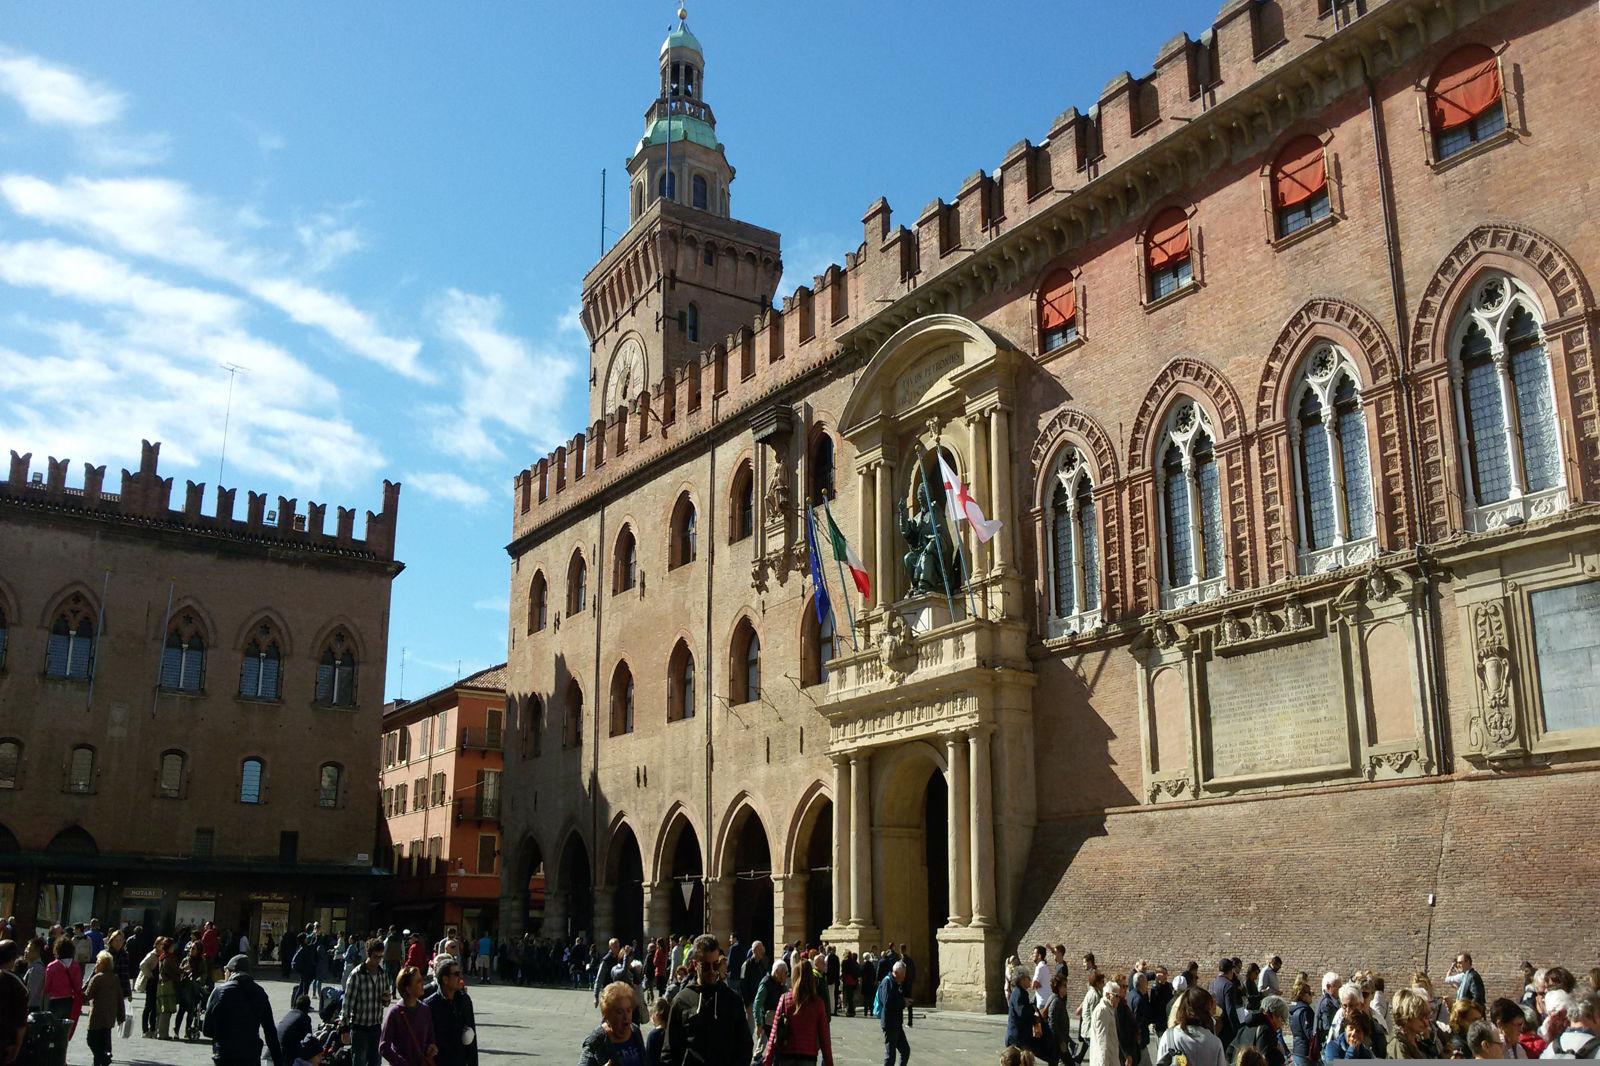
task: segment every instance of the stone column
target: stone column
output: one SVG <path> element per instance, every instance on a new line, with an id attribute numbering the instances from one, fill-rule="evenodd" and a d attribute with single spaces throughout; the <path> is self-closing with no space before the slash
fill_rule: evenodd
<path id="1" fill-rule="evenodd" d="M 501 935 L 509 939 L 520 937 L 525 931 L 526 914 L 522 896 L 515 894 L 507 894 L 500 897 L 498 914 Z M 251 931 L 252 944 L 259 940 L 259 931 Z"/>
<path id="2" fill-rule="evenodd" d="M 726 944 L 732 925 L 734 878 L 730 877 L 705 878 L 704 887 L 707 909 L 709 913 L 708 931 L 716 935 L 721 942 Z"/>
<path id="3" fill-rule="evenodd" d="M 948 767 L 948 811 L 950 908 L 949 925 L 967 925 L 971 919 L 971 864 L 969 762 L 966 733 L 956 731 L 944 735 Z"/>
<path id="4" fill-rule="evenodd" d="M 966 420 L 969 432 L 973 483 L 972 490 L 979 501 L 986 501 L 991 508 L 995 506 L 991 489 L 991 453 L 987 420 L 981 415 L 971 415 Z M 986 571 L 993 565 L 994 547 L 992 541 L 990 545 L 979 546 L 974 543 L 973 553 L 970 557 L 974 571 Z"/>
<path id="5" fill-rule="evenodd" d="M 874 499 L 877 517 L 875 522 L 876 542 L 875 556 L 877 567 L 873 575 L 876 590 L 875 601 L 878 607 L 884 607 L 893 600 L 894 570 L 893 532 L 895 528 L 895 521 L 891 483 L 891 472 L 886 462 L 878 461 L 873 465 L 874 479 Z"/>
<path id="6" fill-rule="evenodd" d="M 851 903 L 851 878 L 853 839 L 851 835 L 851 788 L 849 759 L 841 755 L 833 758 L 833 788 L 832 881 L 833 913 L 830 917 L 834 926 L 841 926 L 847 923 L 853 915 Z"/>
<path id="7" fill-rule="evenodd" d="M 671 902 L 676 886 L 669 880 L 654 884 L 646 883 L 643 887 L 643 898 L 646 938 L 663 935 L 670 931 Z"/>
<path id="8" fill-rule="evenodd" d="M 990 411 L 990 429 L 989 446 L 992 483 L 990 501 L 993 510 L 989 517 L 1002 519 L 1005 525 L 992 541 L 994 566 L 1001 568 L 1009 567 L 1011 560 L 1010 540 L 1012 535 L 1010 484 L 1010 457 L 1008 413 L 999 407 Z"/>
<path id="9" fill-rule="evenodd" d="M 972 926 L 987 927 L 995 924 L 994 831 L 992 781 L 990 762 L 990 736 L 992 727 L 979 727 L 968 736 L 971 761 L 970 832 L 971 846 Z"/>
<path id="10" fill-rule="evenodd" d="M 600 884 L 593 887 L 593 920 L 595 928 L 592 932 L 594 938 L 604 940 L 616 935 L 615 912 L 615 887 L 607 884 Z"/>
<path id="11" fill-rule="evenodd" d="M 851 865 L 851 925 L 861 927 L 874 925 L 872 893 L 871 825 L 869 779 L 871 753 L 856 753 L 851 756 L 851 768 L 852 816 L 850 820 L 852 860 Z"/>
<path id="12" fill-rule="evenodd" d="M 568 938 L 567 921 L 567 911 L 564 891 L 557 891 L 547 876 L 542 921 L 542 934 L 548 938 L 560 940 Z"/>
<path id="13" fill-rule="evenodd" d="M 875 474 L 871 466 L 858 470 L 857 508 L 858 516 L 856 535 L 852 543 L 857 546 L 864 565 L 875 586 L 881 586 L 882 582 L 877 561 Z M 872 605 L 863 603 L 863 609 L 868 609 Z"/>
<path id="14" fill-rule="evenodd" d="M 1517 431 L 1516 402 L 1515 390 L 1509 367 L 1509 353 L 1496 341 L 1491 354 L 1497 373 L 1503 415 L 1508 471 L 1510 482 L 1509 499 L 1521 498 L 1525 491 L 1523 472 L 1521 438 Z"/>
<path id="15" fill-rule="evenodd" d="M 804 871 L 785 875 L 774 873 L 772 877 L 774 906 L 774 945 L 802 940 L 806 937 L 805 928 L 807 897 L 807 877 Z"/>

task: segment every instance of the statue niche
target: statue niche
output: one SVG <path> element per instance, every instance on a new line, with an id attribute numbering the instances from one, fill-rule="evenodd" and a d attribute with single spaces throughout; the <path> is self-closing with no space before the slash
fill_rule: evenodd
<path id="1" fill-rule="evenodd" d="M 903 500 L 898 505 L 898 519 L 900 531 L 908 549 L 901 558 L 909 583 L 909 594 L 913 596 L 953 593 L 964 585 L 953 547 L 945 528 L 942 508 L 924 506 L 911 513 Z"/>

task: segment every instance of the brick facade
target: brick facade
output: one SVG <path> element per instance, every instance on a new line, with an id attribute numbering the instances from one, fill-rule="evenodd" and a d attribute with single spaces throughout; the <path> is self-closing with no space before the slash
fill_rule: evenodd
<path id="1" fill-rule="evenodd" d="M 31 456 L 12 454 L 9 480 L 0 484 L 0 605 L 5 645 L 0 664 L 0 744 L 17 744 L 18 759 L 0 758 L 11 779 L 0 791 L 5 907 L 25 928 L 96 915 L 106 926 L 125 920 L 170 931 L 204 917 L 259 940 L 312 920 L 364 929 L 373 885 L 374 814 L 368 784 L 374 777 L 392 582 L 403 566 L 393 559 L 399 485 L 386 483 L 383 511 L 367 514 L 365 539 L 354 536 L 354 510 L 339 508 L 334 530 L 324 529 L 325 507 L 250 494 L 243 518 L 234 516 L 234 489 L 218 489 L 215 509 L 202 511 L 205 486 L 190 482 L 182 509 L 171 507 L 172 480 L 157 471 L 159 445 L 147 443 L 138 472 L 123 471 L 119 493 L 105 491 L 103 467 L 88 467 L 81 487 L 67 485 L 68 463 L 51 458 L 47 473 L 30 480 Z M 68 617 L 89 638 L 68 649 L 52 633 Z M 181 635 L 189 650 L 168 647 L 169 633 Z M 338 651 L 338 686 L 328 657 Z M 273 658 L 263 682 L 261 655 Z"/>
<path id="2" fill-rule="evenodd" d="M 781 940 L 820 934 L 816 900 L 830 898 L 829 935 L 848 944 L 907 938 L 945 1001 L 993 1005 L 995 951 L 1044 939 L 1118 959 L 1280 952 L 1292 968 L 1364 964 L 1392 973 L 1471 949 L 1494 986 L 1505 988 L 1522 957 L 1581 964 L 1600 947 L 1576 906 L 1524 907 L 1543 876 L 1481 853 L 1512 839 L 1561 840 L 1563 807 L 1594 782 L 1600 723 L 1557 723 L 1553 677 L 1541 675 L 1540 618 L 1598 574 L 1600 439 L 1592 369 L 1596 227 L 1581 211 L 1587 131 L 1567 118 L 1600 101 L 1578 53 L 1597 28 L 1594 7 L 1570 0 L 1511 3 L 1227 3 L 1206 38 L 1175 37 L 1146 79 L 1114 78 L 1092 111 L 1067 110 L 1050 129 L 899 228 L 881 199 L 864 215 L 864 242 L 832 268 L 707 349 L 515 479 L 508 684 L 521 740 L 508 755 L 508 896 L 538 866 L 552 877 L 546 931 L 766 930 Z M 1509 285 L 1534 307 L 1548 360 L 1560 472 L 1555 487 L 1475 508 L 1455 355 L 1469 310 L 1503 300 Z M 1006 531 L 985 547 L 964 536 L 976 594 L 950 620 L 908 613 L 892 501 L 913 497 L 909 458 L 939 443 Z M 1370 471 L 1372 532 L 1329 555 L 1307 532 L 1298 397 L 1326 347 L 1354 379 Z M 804 519 L 822 434 L 834 444 L 832 512 L 889 596 L 856 606 L 862 652 L 842 641 L 824 684 L 811 686 Z M 1185 417 L 1210 428 L 1216 467 L 1218 578 L 1177 589 L 1171 579 L 1166 429 Z M 1051 482 L 1067 447 L 1091 470 L 1100 566 L 1096 611 L 1052 622 Z M 1430 73 L 1467 44 L 1493 52 L 1507 127 L 1445 160 L 1426 121 Z M 1274 160 L 1308 134 L 1324 146 L 1328 212 L 1285 237 L 1270 207 Z M 1152 221 L 1174 206 L 1187 218 L 1192 280 L 1158 297 L 1149 258 Z M 1064 268 L 1074 277 L 1077 337 L 1051 348 L 1039 334 L 1039 288 Z M 680 641 L 696 660 L 698 715 L 670 721 L 673 649 Z M 1326 694 L 1276 697 L 1271 663 L 1294 660 L 1327 668 Z M 698 515 L 699 556 L 674 567 L 673 518 L 686 497 Z M 759 634 L 763 699 L 739 703 L 746 625 Z M 622 664 L 634 681 L 634 729 L 612 736 L 610 698 Z M 757 485 L 753 535 L 728 536 L 745 462 Z M 637 544 L 638 581 L 614 593 L 613 554 L 624 526 Z M 573 614 L 564 593 L 575 552 L 589 569 L 589 602 Z M 1263 695 L 1256 707 L 1227 700 L 1255 670 Z M 565 744 L 561 725 L 581 698 L 581 735 Z M 529 596 L 543 578 L 549 610 L 536 621 Z M 1255 729 L 1228 725 L 1226 714 L 1263 715 Z M 993 878 L 997 914 L 978 907 Z M 1349 899 L 1366 929 L 1351 941 Z M 690 884 L 692 920 L 674 900 Z"/>

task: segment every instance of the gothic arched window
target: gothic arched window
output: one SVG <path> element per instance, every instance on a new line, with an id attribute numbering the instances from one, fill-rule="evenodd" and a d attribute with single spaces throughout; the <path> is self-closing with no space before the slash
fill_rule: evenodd
<path id="1" fill-rule="evenodd" d="M 749 620 L 744 618 L 736 628 L 731 645 L 730 704 L 740 704 L 759 700 L 761 688 L 760 640 Z"/>
<path id="2" fill-rule="evenodd" d="M 1225 586 L 1224 540 L 1220 474 L 1214 450 L 1214 436 L 1207 416 L 1198 404 L 1184 400 L 1171 413 L 1162 437 L 1160 471 L 1164 558 L 1162 590 L 1163 608 L 1170 609 L 1217 598 Z"/>
<path id="3" fill-rule="evenodd" d="M 828 665 L 838 652 L 834 616 L 830 610 L 823 619 L 818 619 L 814 602 L 804 607 L 802 640 L 801 644 L 803 658 L 801 676 L 801 685 L 805 686 L 826 683 L 829 671 Z"/>
<path id="4" fill-rule="evenodd" d="M 1050 605 L 1048 635 L 1052 637 L 1084 631 L 1099 625 L 1100 585 L 1099 534 L 1092 474 L 1084 457 L 1074 447 L 1063 448 L 1054 468 L 1055 485 L 1052 493 L 1049 512 Z"/>
<path id="5" fill-rule="evenodd" d="M 692 177 L 691 185 L 692 199 L 692 206 L 697 209 L 706 210 L 708 205 L 708 188 L 706 180 L 703 176 L 697 174 Z"/>
<path id="6" fill-rule="evenodd" d="M 264 761 L 257 757 L 250 757 L 242 761 L 239 794 L 239 802 L 243 804 L 258 805 L 265 802 Z"/>
<path id="7" fill-rule="evenodd" d="M 611 706 L 610 735 L 615 736 L 632 733 L 634 729 L 634 680 L 628 665 L 624 662 L 618 664 L 614 672 L 611 688 Z"/>
<path id="8" fill-rule="evenodd" d="M 192 612 L 185 612 L 171 622 L 163 651 L 159 683 L 163 690 L 197 693 L 203 687 L 205 658 L 204 638 L 197 620 Z"/>
<path id="9" fill-rule="evenodd" d="M 95 623 L 90 613 L 88 603 L 81 594 L 74 593 L 64 604 L 52 626 L 47 648 L 46 675 L 52 678 L 85 681 L 90 677 L 93 666 Z"/>
<path id="10" fill-rule="evenodd" d="M 1355 373 L 1347 357 L 1332 345 L 1321 345 L 1312 352 L 1295 395 L 1294 424 L 1300 531 L 1300 570 L 1304 573 L 1318 572 L 1370 559 L 1375 518 L 1366 429 Z"/>
<path id="11" fill-rule="evenodd" d="M 326 645 L 320 658 L 317 673 L 316 702 L 327 706 L 344 707 L 353 707 L 355 703 L 357 664 L 351 639 L 341 630 L 335 632 Z"/>
<path id="12" fill-rule="evenodd" d="M 263 621 L 256 629 L 242 656 L 239 696 L 249 699 L 278 700 L 281 694 L 281 659 L 280 642 L 271 624 Z"/>
<path id="13" fill-rule="evenodd" d="M 581 744 L 582 730 L 583 694 L 576 679 L 568 684 L 565 703 L 565 716 L 563 734 L 563 747 L 574 748 Z"/>
<path id="14" fill-rule="evenodd" d="M 694 717 L 697 709 L 696 688 L 696 668 L 693 654 L 681 640 L 675 650 L 669 669 L 669 681 L 671 701 L 669 705 L 669 720 L 680 720 Z"/>
<path id="15" fill-rule="evenodd" d="M 535 574 L 530 586 L 528 616 L 528 633 L 541 631 L 546 627 L 548 612 L 548 584 L 542 570 Z"/>
<path id="16" fill-rule="evenodd" d="M 697 540 L 695 507 L 688 493 L 684 492 L 679 497 L 674 509 L 671 525 L 669 552 L 669 567 L 675 568 L 694 561 L 697 555 Z"/>
<path id="17" fill-rule="evenodd" d="M 637 549 L 636 540 L 630 526 L 625 525 L 618 537 L 614 554 L 614 568 L 613 595 L 635 588 L 637 581 Z"/>
<path id="18" fill-rule="evenodd" d="M 729 543 L 736 543 L 753 535 L 755 512 L 755 491 L 752 465 L 748 459 L 739 464 L 732 482 Z"/>
<path id="19" fill-rule="evenodd" d="M 1567 506 L 1550 363 L 1542 334 L 1542 315 L 1531 291 L 1508 275 L 1494 274 L 1479 282 L 1454 332 L 1458 411 L 1468 468 L 1470 520 L 1473 529 L 1497 528 L 1506 523 L 1544 516 Z"/>
<path id="20" fill-rule="evenodd" d="M 825 429 L 818 433 L 812 446 L 810 458 L 809 475 L 811 490 L 808 494 L 809 504 L 814 507 L 836 498 L 835 477 L 835 448 L 833 438 Z"/>
<path id="21" fill-rule="evenodd" d="M 580 549 L 575 551 L 569 564 L 567 584 L 567 612 L 569 616 L 580 614 L 587 608 L 587 566 Z"/>

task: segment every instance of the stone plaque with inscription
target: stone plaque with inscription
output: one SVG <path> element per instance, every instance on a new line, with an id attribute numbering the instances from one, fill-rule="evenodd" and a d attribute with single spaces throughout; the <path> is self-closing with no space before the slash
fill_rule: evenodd
<path id="1" fill-rule="evenodd" d="M 1593 581 L 1534 593 L 1530 597 L 1533 618 L 1545 732 L 1552 732 L 1600 727 L 1600 582 Z"/>
<path id="2" fill-rule="evenodd" d="M 935 351 L 923 357 L 920 362 L 901 376 L 894 388 L 894 409 L 898 412 L 903 412 L 922 402 L 942 384 L 947 375 L 963 364 L 963 349 L 959 346 L 949 346 Z"/>
<path id="3" fill-rule="evenodd" d="M 1212 779 L 1294 773 L 1350 765 L 1348 717 L 1343 682 L 1336 658 L 1325 641 L 1314 640 L 1211 660 L 1206 667 L 1208 777 Z"/>

